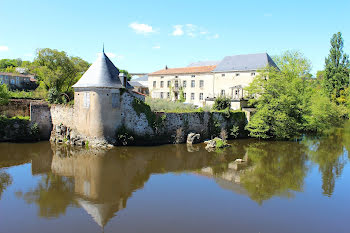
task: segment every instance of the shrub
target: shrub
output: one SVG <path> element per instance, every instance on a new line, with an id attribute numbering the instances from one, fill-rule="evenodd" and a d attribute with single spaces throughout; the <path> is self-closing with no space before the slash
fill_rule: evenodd
<path id="1" fill-rule="evenodd" d="M 0 85 L 0 105 L 7 104 L 8 102 L 9 96 L 10 98 L 9 91 L 7 90 L 7 86 L 5 84 L 1 84 L 3 85 Z"/>
<path id="2" fill-rule="evenodd" d="M 231 107 L 231 100 L 227 97 L 221 96 L 223 97 L 217 97 L 215 100 L 213 107 L 213 109 L 218 110 L 230 109 Z"/>

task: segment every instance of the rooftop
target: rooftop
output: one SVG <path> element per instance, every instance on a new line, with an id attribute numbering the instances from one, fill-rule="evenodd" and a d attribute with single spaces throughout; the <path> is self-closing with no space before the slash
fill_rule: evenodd
<path id="1" fill-rule="evenodd" d="M 241 55 L 227 56 L 218 64 L 213 72 L 218 72 L 239 71 L 244 71 L 261 69 L 267 66 L 268 65 L 272 66 L 277 67 L 277 66 L 272 59 L 267 53 L 258 53 L 256 54 L 247 54 Z"/>
<path id="2" fill-rule="evenodd" d="M 88 87 L 103 88 L 122 88 L 124 87 L 119 77 L 119 70 L 111 61 L 103 51 L 98 58 L 89 68 L 75 85 L 72 86 L 75 88 L 84 88 Z M 132 86 L 127 82 L 126 88 L 132 88 Z"/>
<path id="3" fill-rule="evenodd" d="M 212 66 L 203 66 L 193 67 L 175 68 L 170 68 L 157 71 L 149 74 L 150 76 L 153 75 L 158 75 L 177 74 L 188 74 L 205 73 L 209 73 L 214 70 L 216 66 L 214 65 L 210 65 Z"/>

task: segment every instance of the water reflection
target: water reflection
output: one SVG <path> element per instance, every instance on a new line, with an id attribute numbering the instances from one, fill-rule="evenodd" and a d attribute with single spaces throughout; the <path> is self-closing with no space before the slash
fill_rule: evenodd
<path id="1" fill-rule="evenodd" d="M 203 145 L 169 145 L 157 147 L 141 147 L 117 148 L 107 151 L 90 150 L 82 149 L 78 150 L 70 147 L 52 145 L 45 143 L 30 146 L 22 145 L 15 147 L 11 144 L 0 145 L 0 150 L 7 149 L 11 154 L 0 156 L 0 168 L 31 162 L 33 175 L 40 175 L 40 180 L 32 190 L 19 191 L 17 195 L 29 203 L 34 203 L 39 206 L 39 217 L 57 217 L 66 213 L 68 207 L 73 206 L 82 207 L 102 228 L 121 210 L 127 207 L 127 202 L 136 190 L 142 189 L 152 174 L 173 173 L 185 172 L 196 175 L 210 177 L 222 188 L 240 195 L 244 195 L 261 205 L 273 197 L 293 198 L 297 192 L 303 192 L 304 182 L 311 166 L 317 165 L 322 175 L 322 187 L 324 195 L 331 196 L 334 191 L 336 178 L 340 176 L 347 161 L 347 150 L 350 146 L 350 127 L 345 128 L 335 130 L 328 136 L 320 139 L 308 138 L 300 142 L 268 142 L 252 140 L 240 140 L 232 141 L 232 147 L 216 153 L 210 153 L 205 150 Z M 10 175 L 0 169 L 0 194 L 11 182 Z"/>

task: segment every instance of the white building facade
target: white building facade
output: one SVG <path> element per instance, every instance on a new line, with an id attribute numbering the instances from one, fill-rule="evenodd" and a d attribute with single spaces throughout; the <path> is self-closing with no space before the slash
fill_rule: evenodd
<path id="1" fill-rule="evenodd" d="M 183 97 L 186 103 L 191 103 L 198 106 L 211 105 L 214 103 L 216 97 L 221 96 L 225 96 L 231 98 L 231 107 L 234 109 L 239 109 L 245 106 L 247 102 L 246 98 L 247 94 L 245 90 L 257 75 L 259 70 L 267 66 L 272 66 L 277 67 L 271 58 L 266 52 L 259 54 L 253 54 L 229 56 L 218 62 L 211 62 L 216 64 L 200 66 L 202 64 L 208 64 L 208 62 L 199 62 L 184 68 L 166 68 L 149 74 L 148 83 L 151 98 L 159 98 L 173 100 L 179 100 Z"/>

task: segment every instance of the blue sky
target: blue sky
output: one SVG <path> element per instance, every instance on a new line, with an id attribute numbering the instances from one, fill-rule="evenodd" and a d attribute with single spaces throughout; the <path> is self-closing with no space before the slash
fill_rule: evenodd
<path id="1" fill-rule="evenodd" d="M 181 67 L 198 60 L 218 60 L 228 55 L 267 52 L 271 55 L 277 55 L 286 50 L 299 50 L 312 62 L 314 73 L 324 67 L 324 60 L 329 50 L 329 41 L 333 33 L 341 31 L 345 42 L 345 52 L 350 53 L 350 0 L 317 1 L 309 0 L 279 1 L 259 0 L 235 1 L 199 1 L 195 0 L 157 1 L 118 1 L 92 1 L 62 0 L 58 1 L 20 0 L 0 0 L 0 58 L 15 58 L 20 57 L 25 60 L 33 60 L 37 48 L 53 48 L 66 51 L 69 55 L 78 56 L 90 62 L 95 61 L 97 52 L 101 52 L 103 43 L 112 60 L 118 68 L 126 69 L 130 72 L 150 72 L 167 67 Z"/>

